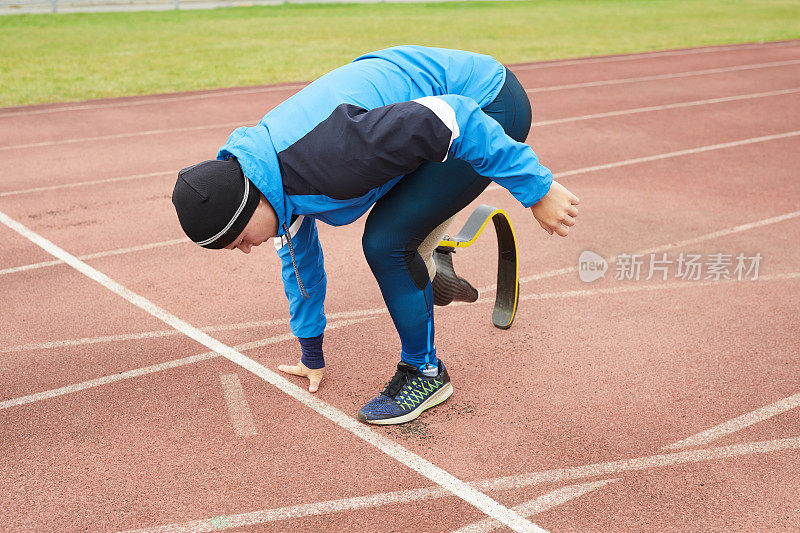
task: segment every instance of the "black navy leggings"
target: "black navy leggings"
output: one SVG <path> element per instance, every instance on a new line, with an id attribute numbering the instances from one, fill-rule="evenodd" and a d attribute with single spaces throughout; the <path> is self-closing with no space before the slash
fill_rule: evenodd
<path id="1" fill-rule="evenodd" d="M 433 302 L 430 280 L 425 262 L 418 252 L 419 246 L 432 231 L 476 199 L 490 183 L 490 179 L 480 175 L 466 162 L 451 158 L 444 162 L 428 162 L 404 177 L 374 205 L 367 219 L 362 242 L 366 259 L 379 284 L 383 297 L 401 340 L 401 360 L 421 368 L 426 364 L 437 365 L 434 339 Z M 501 125 L 507 134 L 518 142 L 524 142 L 531 127 L 531 107 L 526 93 L 512 72 L 506 68 L 506 80 L 497 97 L 482 110 Z"/>

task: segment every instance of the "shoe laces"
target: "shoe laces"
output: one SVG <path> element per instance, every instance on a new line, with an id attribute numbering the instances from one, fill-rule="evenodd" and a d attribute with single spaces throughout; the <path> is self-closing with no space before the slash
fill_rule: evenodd
<path id="1" fill-rule="evenodd" d="M 392 398 L 395 397 L 408 382 L 410 377 L 410 370 L 399 368 L 389 382 L 386 385 L 382 393 L 384 395 Z"/>

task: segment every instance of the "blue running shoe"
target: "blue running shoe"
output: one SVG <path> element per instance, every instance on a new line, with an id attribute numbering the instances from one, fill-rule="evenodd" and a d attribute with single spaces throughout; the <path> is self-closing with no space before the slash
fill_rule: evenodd
<path id="1" fill-rule="evenodd" d="M 441 360 L 438 361 L 438 375 L 433 377 L 427 377 L 414 366 L 401 361 L 394 376 L 386 386 L 381 394 L 373 399 L 360 409 L 357 416 L 360 421 L 372 424 L 387 425 L 405 423 L 418 417 L 422 412 L 443 402 L 452 395 L 453 389 L 449 376 Z"/>

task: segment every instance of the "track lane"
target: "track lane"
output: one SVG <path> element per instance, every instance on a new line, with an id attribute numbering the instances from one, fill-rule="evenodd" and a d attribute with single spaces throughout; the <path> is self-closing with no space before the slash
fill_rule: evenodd
<path id="1" fill-rule="evenodd" d="M 756 211 L 762 214 L 767 215 L 771 214 L 765 212 L 765 206 L 770 207 L 768 201 L 776 201 L 783 206 L 791 204 L 795 201 L 797 197 L 792 189 L 784 190 L 783 197 L 780 196 L 781 190 L 778 186 L 781 182 L 781 175 L 771 175 L 767 170 L 763 174 L 759 174 L 760 177 L 764 175 L 768 178 L 774 178 L 771 185 L 768 179 L 768 189 L 770 192 L 762 197 L 760 196 L 752 196 L 747 199 L 746 203 L 742 203 L 737 206 L 736 204 L 730 205 L 731 202 L 736 202 L 741 196 L 736 196 L 736 189 L 734 186 L 722 191 L 723 196 L 717 199 L 719 203 L 713 205 L 724 206 L 724 208 L 708 215 L 710 219 L 714 217 L 710 215 L 717 215 L 722 214 L 723 218 L 728 217 L 732 218 L 735 213 L 733 207 L 738 207 L 740 216 L 744 213 L 752 212 L 754 215 Z M 664 184 L 664 186 L 671 185 L 672 189 L 666 192 L 677 194 L 668 201 L 659 204 L 659 208 L 667 208 L 671 207 L 677 210 L 685 207 L 684 203 L 680 200 L 680 193 L 686 190 L 685 186 L 679 181 L 678 183 L 672 183 L 667 180 L 648 182 L 655 183 Z M 701 184 L 702 188 L 708 190 L 702 191 L 701 198 L 713 198 L 710 193 L 716 192 L 719 193 L 720 191 L 718 186 L 719 180 L 712 179 L 718 175 L 713 172 L 714 167 L 714 160 L 710 157 L 706 160 L 701 158 L 701 161 L 708 161 L 709 167 L 712 171 L 703 175 L 712 178 L 710 182 L 706 181 Z M 647 229 L 649 231 L 664 231 L 666 235 L 670 233 L 673 235 L 678 234 L 682 236 L 686 235 L 683 227 L 680 232 L 678 227 L 666 228 L 662 228 L 654 226 L 650 223 L 650 218 L 645 217 L 636 221 L 640 223 L 641 228 Z M 604 171 L 602 175 L 605 180 L 608 173 L 617 180 L 617 185 L 622 184 L 628 184 L 625 180 L 620 180 L 620 177 L 624 177 L 625 173 L 620 173 Z M 780 245 L 780 241 L 774 242 L 770 240 L 774 235 L 765 231 L 760 242 L 772 246 Z M 612 195 L 613 189 L 608 196 L 599 195 L 591 199 L 596 203 L 600 201 L 604 201 L 614 200 Z M 661 162 L 656 165 L 656 168 L 663 169 L 659 172 L 666 172 L 665 176 L 669 176 L 669 169 L 672 167 L 667 163 Z M 541 329 L 540 323 L 530 323 L 528 330 L 535 332 Z M 732 400 L 720 402 L 730 406 L 741 400 L 738 396 L 731 399 Z M 793 256 L 784 254 L 781 258 L 784 264 L 793 261 Z M 701 209 L 702 205 L 699 201 L 696 205 L 692 204 L 691 208 L 695 210 L 698 214 L 702 214 Z M 633 219 L 637 219 L 640 215 L 632 215 L 623 211 L 622 213 Z M 741 169 L 741 174 L 735 174 L 743 179 L 746 177 L 745 170 Z M 420 435 L 415 436 L 422 446 L 424 438 Z M 601 232 L 602 235 L 613 235 L 613 227 L 611 232 Z M 636 235 L 641 238 L 643 236 L 639 234 L 632 233 L 628 236 L 632 238 Z M 539 262 L 549 260 L 541 256 L 538 259 Z M 674 491 L 675 487 L 672 485 L 667 485 L 669 490 Z M 634 193 L 642 196 L 644 193 L 638 190 Z M 789 233 L 784 238 L 792 238 L 793 233 Z M 618 205 L 613 202 L 614 208 L 618 207 L 622 207 L 622 203 Z M 792 182 L 787 183 L 784 181 L 784 189 L 787 184 L 790 188 Z M 145 276 L 141 276 L 141 283 L 145 283 Z M 387 344 L 387 353 L 391 352 L 391 347 Z M 599 219 L 597 217 L 593 222 L 593 224 L 597 223 Z M 358 403 L 354 400 L 350 400 L 353 405 Z M 441 407 L 441 409 L 445 408 L 450 402 Z M 698 383 L 702 385 L 702 380 L 698 379 Z M 702 519 L 702 510 L 699 510 L 700 516 Z M 745 244 L 752 241 L 743 240 Z M 715 423 L 721 420 L 716 417 Z M 736 179 L 734 181 L 731 185 L 736 185 Z M 598 187 L 604 183 L 602 182 L 597 184 Z M 701 402 L 701 404 L 705 409 L 705 404 Z M 585 211 L 586 214 L 590 214 L 590 211 Z M 408 439 L 414 437 L 407 435 Z M 457 315 L 461 316 L 461 310 Z M 776 165 L 781 163 L 777 160 Z M 731 163 L 726 159 L 726 163 Z M 622 238 L 620 242 L 625 242 Z M 327 251 L 330 247 L 329 245 L 326 249 Z M 776 252 L 780 249 L 776 247 Z M 464 413 L 458 413 L 459 416 Z M 689 434 L 687 431 L 683 434 Z M 790 147 L 795 145 L 789 144 Z M 704 194 L 708 191 L 708 195 Z M 741 217 L 737 220 L 741 221 Z M 343 289 L 347 289 L 343 285 Z M 565 431 L 569 429 L 565 427 Z M 607 217 L 610 214 L 606 213 Z M 579 232 L 574 235 L 579 235 Z M 598 236 L 595 233 L 595 238 Z M 544 243 L 548 241 L 541 241 Z M 344 364 L 350 364 L 345 362 Z"/>
<path id="2" fill-rule="evenodd" d="M 288 505 L 304 499 L 323 499 L 332 493 L 356 496 L 373 487 L 385 491 L 428 485 L 421 478 L 323 418 L 305 413 L 307 409 L 274 389 L 266 393 L 261 380 L 244 372 L 239 374 L 259 433 L 245 439 L 237 436 L 229 419 L 218 374 L 232 371 L 231 363 L 219 359 L 159 375 L 153 375 L 49 402 L 0 412 L 0 434 L 5 452 L 0 460 L 0 471 L 5 479 L 14 480 L 0 497 L 4 527 L 10 530 L 39 529 L 85 529 L 106 531 L 171 522 L 187 516 L 218 515 L 260 505 Z M 469 516 L 480 517 L 480 513 L 469 512 L 455 497 L 446 504 Z M 331 448 L 362 461 L 352 462 L 327 456 Z M 313 426 L 295 423 L 300 419 L 313 420 Z"/>

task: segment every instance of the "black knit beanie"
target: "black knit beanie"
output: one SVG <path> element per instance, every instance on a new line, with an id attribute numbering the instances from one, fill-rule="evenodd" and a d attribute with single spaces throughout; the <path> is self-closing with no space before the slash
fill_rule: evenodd
<path id="1" fill-rule="evenodd" d="M 244 175 L 238 162 L 233 156 L 224 161 L 218 160 L 206 161 L 181 170 L 174 188 L 172 199 L 182 228 L 190 239 L 201 246 L 212 249 L 221 249 L 232 243 L 242 232 L 252 216 L 260 200 L 260 192 Z"/>

